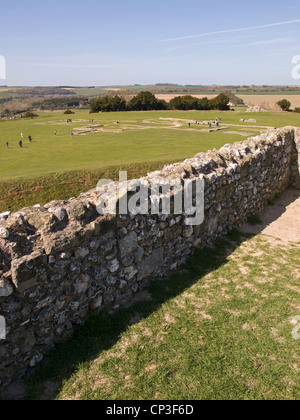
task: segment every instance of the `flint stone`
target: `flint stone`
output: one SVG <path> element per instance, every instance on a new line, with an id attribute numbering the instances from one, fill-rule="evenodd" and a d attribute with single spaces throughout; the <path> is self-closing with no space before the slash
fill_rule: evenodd
<path id="1" fill-rule="evenodd" d="M 108 263 L 108 268 L 111 273 L 115 273 L 119 268 L 119 263 L 117 259 L 113 260 Z"/>
<path id="2" fill-rule="evenodd" d="M 74 286 L 76 295 L 77 294 L 84 294 L 90 287 L 92 283 L 92 280 L 90 276 L 88 275 L 81 275 L 76 281 Z"/>
<path id="3" fill-rule="evenodd" d="M 119 241 L 119 248 L 121 257 L 124 257 L 128 255 L 134 251 L 138 246 L 138 237 L 136 233 L 132 231 L 131 232 Z"/>
<path id="4" fill-rule="evenodd" d="M 0 214 L 0 221 L 5 220 L 6 220 L 11 213 L 10 211 L 6 211 L 8 212 L 4 212 Z"/>
<path id="5" fill-rule="evenodd" d="M 100 281 L 105 279 L 108 273 L 108 272 L 105 268 L 101 268 L 99 269 L 95 272 L 95 276 L 94 277 L 96 281 Z"/>
<path id="6" fill-rule="evenodd" d="M 134 261 L 137 263 L 141 261 L 144 254 L 144 250 L 143 248 L 139 246 L 135 251 L 134 254 Z"/>
<path id="7" fill-rule="evenodd" d="M 113 276 L 110 274 L 109 274 L 106 279 L 106 284 L 109 286 L 113 286 L 117 283 L 117 279 Z"/>
<path id="8" fill-rule="evenodd" d="M 67 212 L 66 212 L 65 208 L 59 207 L 50 207 L 48 210 L 48 212 L 54 214 L 57 218 L 59 221 L 63 221 L 66 217 L 67 216 Z"/>
<path id="9" fill-rule="evenodd" d="M 12 261 L 12 280 L 18 291 L 22 292 L 37 285 L 38 283 L 47 279 L 47 256 L 40 251 L 36 251 L 30 255 Z"/>
<path id="10" fill-rule="evenodd" d="M 163 248 L 158 248 L 153 251 L 150 255 L 143 260 L 141 262 L 138 266 L 138 281 L 142 280 L 153 275 L 158 274 L 160 268 L 163 264 L 164 258 L 163 260 L 164 255 Z"/>
<path id="11" fill-rule="evenodd" d="M 138 272 L 138 270 L 132 266 L 130 267 L 125 268 L 124 272 L 127 280 L 131 280 Z"/>
<path id="12" fill-rule="evenodd" d="M 166 242 L 169 242 L 178 237 L 182 232 L 182 226 L 179 224 L 175 224 L 171 226 L 164 231 L 164 238 Z M 174 219 L 174 223 L 176 223 L 175 221 Z"/>
<path id="13" fill-rule="evenodd" d="M 13 293 L 14 289 L 11 283 L 7 280 L 3 278 L 1 279 L 0 280 L 0 297 L 7 297 L 9 296 Z"/>
<path id="14" fill-rule="evenodd" d="M 99 295 L 91 302 L 90 307 L 92 310 L 96 311 L 100 309 L 101 309 L 103 301 L 103 296 L 101 295 Z"/>
<path id="15" fill-rule="evenodd" d="M 1 227 L 0 228 L 0 238 L 4 239 L 8 239 L 10 234 L 8 229 Z"/>
<path id="16" fill-rule="evenodd" d="M 44 358 L 44 356 L 40 353 L 39 352 L 35 354 L 31 359 L 29 363 L 30 367 L 33 368 L 37 366 Z"/>
<path id="17" fill-rule="evenodd" d="M 187 226 L 189 227 L 185 227 L 183 231 L 183 236 L 186 238 L 190 238 L 188 237 L 192 236 L 193 232 L 193 226 Z"/>
<path id="18" fill-rule="evenodd" d="M 75 256 L 76 258 L 81 260 L 85 258 L 89 253 L 89 250 L 86 248 L 80 247 L 82 248 L 78 248 L 75 252 Z"/>
<path id="19" fill-rule="evenodd" d="M 36 343 L 36 337 L 33 330 L 27 326 L 20 328 L 17 335 L 13 336 L 11 340 L 15 347 L 17 347 L 21 349 L 23 353 L 26 353 L 31 352 L 34 347 Z"/>
<path id="20" fill-rule="evenodd" d="M 122 291 L 128 284 L 127 281 L 124 280 L 120 280 L 120 286 L 119 286 Z"/>

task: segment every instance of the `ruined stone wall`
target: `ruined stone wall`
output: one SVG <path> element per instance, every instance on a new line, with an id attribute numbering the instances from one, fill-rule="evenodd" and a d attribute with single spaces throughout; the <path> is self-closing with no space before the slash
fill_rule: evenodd
<path id="1" fill-rule="evenodd" d="M 300 189 L 300 129 L 298 128 L 299 129 L 295 129 L 295 139 L 292 151 L 291 164 L 291 185 L 298 189 Z"/>
<path id="2" fill-rule="evenodd" d="M 184 263 L 195 247 L 209 245 L 229 230 L 241 225 L 251 213 L 259 213 L 265 208 L 268 199 L 285 190 L 289 184 L 298 185 L 299 175 L 299 136 L 295 136 L 295 129 L 288 127 L 231 145 L 226 145 L 218 151 L 199 154 L 185 162 L 166 166 L 162 171 L 149 174 L 146 180 L 173 179 L 197 179 L 204 176 L 205 184 L 205 221 L 199 226 L 186 226 L 184 215 L 152 215 L 100 216 L 96 210 L 98 191 L 94 190 L 67 201 L 54 201 L 43 207 L 27 208 L 13 214 L 2 214 L 0 224 L 0 313 L 6 320 L 7 333 L 6 340 L 0 341 L 0 387 L 4 387 L 14 377 L 37 365 L 56 344 L 68 338 L 74 329 L 82 324 L 89 313 L 107 308 L 117 309 L 126 303 L 153 278 L 166 275 Z"/>

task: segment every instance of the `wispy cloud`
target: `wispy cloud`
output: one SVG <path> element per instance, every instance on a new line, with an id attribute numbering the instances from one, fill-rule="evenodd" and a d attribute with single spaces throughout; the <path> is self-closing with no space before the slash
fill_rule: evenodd
<path id="1" fill-rule="evenodd" d="M 249 43 L 242 44 L 237 46 L 238 47 L 248 47 L 257 46 L 270 45 L 274 44 L 276 45 L 289 43 L 294 41 L 294 39 L 289 37 L 285 37 L 283 38 L 279 38 L 267 40 L 258 41 Z"/>
<path id="2" fill-rule="evenodd" d="M 255 30 L 274 27 L 279 26 L 289 25 L 291 24 L 300 23 L 300 19 L 297 19 L 293 20 L 269 24 L 258 26 L 248 27 L 233 29 L 224 30 L 220 31 L 210 32 L 199 34 L 185 36 L 161 40 L 158 42 L 169 42 L 176 41 L 185 40 L 204 37 L 215 35 L 226 34 L 230 33 L 246 31 Z"/>

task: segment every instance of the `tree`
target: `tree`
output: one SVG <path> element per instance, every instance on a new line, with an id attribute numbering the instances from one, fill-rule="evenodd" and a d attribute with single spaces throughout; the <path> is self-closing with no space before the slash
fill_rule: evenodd
<path id="1" fill-rule="evenodd" d="M 94 100 L 90 103 L 90 113 L 97 113 L 102 111 L 102 98 L 98 98 Z"/>
<path id="2" fill-rule="evenodd" d="M 39 115 L 29 111 L 28 111 L 24 114 L 23 118 L 31 118 L 38 117 Z"/>
<path id="3" fill-rule="evenodd" d="M 109 95 L 102 97 L 98 98 L 91 102 L 90 107 L 90 113 L 107 112 L 112 112 L 125 111 L 127 108 L 125 99 L 117 95 L 115 96 L 110 96 Z"/>
<path id="4" fill-rule="evenodd" d="M 284 111 L 289 111 L 291 106 L 291 102 L 290 102 L 286 99 L 284 99 L 278 102 L 277 103 L 278 106 Z"/>
<path id="5" fill-rule="evenodd" d="M 208 98 L 206 97 L 199 99 L 199 108 L 197 109 L 202 110 L 210 110 L 211 108 L 210 102 Z"/>
<path id="6" fill-rule="evenodd" d="M 143 91 L 138 94 L 131 99 L 128 105 L 129 110 L 141 111 L 156 110 L 158 109 L 158 101 L 154 94 L 151 94 L 153 93 L 147 91 Z"/>
<path id="7" fill-rule="evenodd" d="M 182 97 L 180 96 L 176 96 L 178 97 L 174 97 L 169 103 L 169 105 L 171 109 L 182 110 L 183 108 Z"/>
<path id="8" fill-rule="evenodd" d="M 215 98 L 211 100 L 210 101 L 211 109 L 214 109 L 222 111 L 229 110 L 230 110 L 230 108 L 228 104 L 229 103 L 229 99 L 228 96 L 223 93 L 222 93 Z"/>
<path id="9" fill-rule="evenodd" d="M 115 96 L 110 98 L 110 104 L 109 102 L 110 107 L 110 111 L 115 112 L 122 111 L 126 111 L 127 107 L 125 99 L 117 95 Z"/>
<path id="10" fill-rule="evenodd" d="M 158 100 L 157 103 L 157 110 L 167 110 L 169 109 L 169 105 L 168 104 L 165 100 L 161 99 L 162 100 Z"/>
<path id="11" fill-rule="evenodd" d="M 186 95 L 184 96 L 180 96 L 173 98 L 170 102 L 170 107 L 171 109 L 184 110 L 194 110 L 209 109 L 208 104 L 208 98 L 203 98 L 207 101 L 203 101 L 190 95 Z"/>
<path id="12" fill-rule="evenodd" d="M 198 110 L 199 108 L 199 101 L 197 98 L 193 97 L 190 95 L 186 95 L 182 97 L 182 101 L 183 109 L 186 110 Z"/>

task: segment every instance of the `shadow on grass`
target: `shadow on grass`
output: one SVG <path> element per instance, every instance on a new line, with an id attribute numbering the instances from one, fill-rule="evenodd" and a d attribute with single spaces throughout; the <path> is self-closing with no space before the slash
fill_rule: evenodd
<path id="1" fill-rule="evenodd" d="M 69 379 L 83 364 L 89 363 L 98 357 L 103 352 L 108 350 L 117 343 L 121 336 L 130 326 L 153 313 L 165 302 L 177 296 L 197 282 L 205 275 L 217 269 L 227 263 L 228 256 L 245 240 L 253 236 L 236 230 L 229 233 L 226 238 L 218 240 L 214 248 L 197 249 L 185 265 L 176 273 L 167 278 L 153 281 L 144 293 L 145 299 L 137 300 L 130 306 L 112 315 L 104 311 L 99 314 L 90 316 L 86 321 L 84 327 L 77 330 L 69 341 L 59 345 L 35 371 L 26 379 L 26 394 L 25 399 L 55 399 L 64 381 Z"/>

